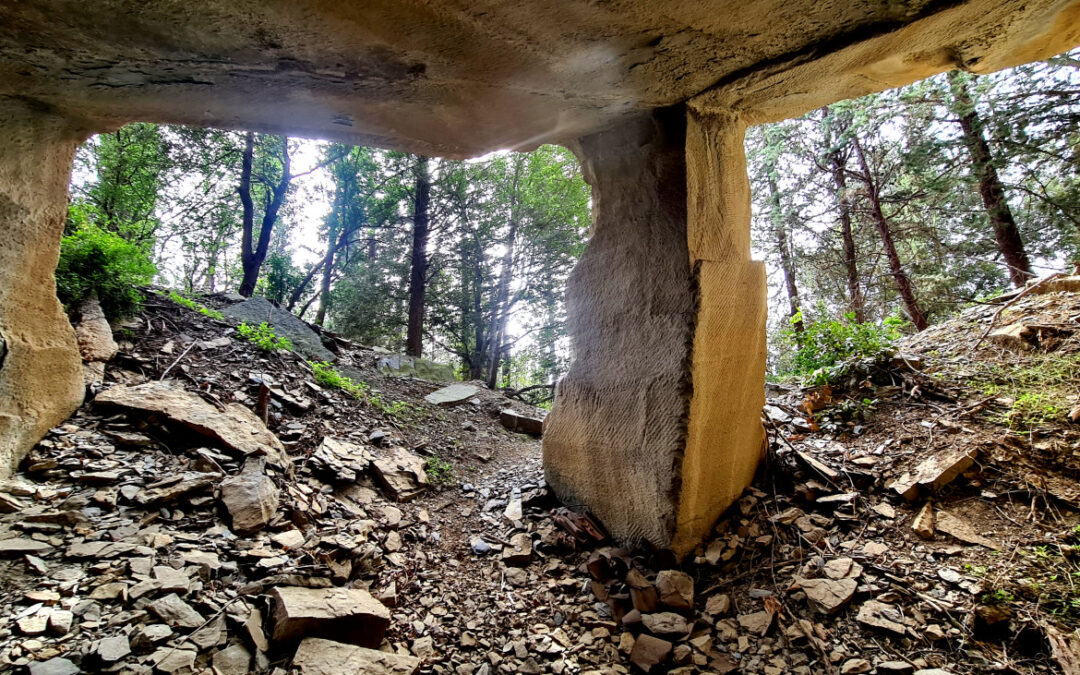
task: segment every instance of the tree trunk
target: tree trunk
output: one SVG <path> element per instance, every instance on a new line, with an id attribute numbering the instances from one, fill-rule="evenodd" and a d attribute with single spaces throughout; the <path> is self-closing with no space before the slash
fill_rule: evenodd
<path id="1" fill-rule="evenodd" d="M 243 282 L 239 290 L 240 294 L 249 298 L 254 288 L 254 283 L 250 284 L 250 289 L 246 289 L 248 274 L 249 261 L 252 249 L 254 222 L 254 206 L 251 191 L 251 178 L 253 163 L 255 133 L 249 131 L 245 136 L 245 146 L 242 156 L 242 168 L 240 182 L 238 190 L 242 206 L 242 227 L 241 260 L 244 271 Z"/>
<path id="2" fill-rule="evenodd" d="M 896 249 L 888 221 L 883 213 L 877 184 L 866 160 L 860 141 L 856 138 L 851 141 L 863 173 L 862 178 L 866 186 L 871 216 L 879 233 L 897 287 L 912 322 L 918 331 L 924 330 L 928 324 L 924 314 L 918 304 L 909 279 L 906 274 Z"/>
<path id="3" fill-rule="evenodd" d="M 428 261 L 427 256 L 427 246 L 429 225 L 428 218 L 428 209 L 430 194 L 430 178 L 428 170 L 428 157 L 418 156 L 416 165 L 411 262 L 406 350 L 406 354 L 416 357 L 422 356 L 423 340 L 423 330 Z"/>
<path id="4" fill-rule="evenodd" d="M 282 176 L 279 182 L 271 188 L 271 195 L 262 219 L 258 240 L 253 250 L 254 209 L 251 194 L 251 178 L 254 150 L 254 132 L 247 132 L 242 163 L 242 172 L 239 190 L 243 209 L 243 229 L 241 249 L 243 276 L 238 292 L 247 298 L 253 294 L 262 265 L 267 255 L 274 225 L 279 211 L 283 203 L 291 181 L 290 158 L 288 146 L 288 137 L 282 137 Z"/>
<path id="5" fill-rule="evenodd" d="M 489 362 L 486 382 L 488 387 L 492 389 L 496 388 L 500 360 L 503 354 L 503 344 L 509 312 L 509 289 L 512 276 L 512 268 L 517 229 L 517 221 L 512 219 L 507 239 L 507 250 L 502 262 L 496 297 L 492 312 L 492 323 L 487 346 L 489 353 Z"/>
<path id="6" fill-rule="evenodd" d="M 847 193 L 846 170 L 846 161 L 841 150 L 837 149 L 830 154 L 830 166 L 838 204 L 844 266 L 846 271 L 849 302 L 856 322 L 861 323 L 866 321 L 865 308 L 857 266 L 857 252 L 853 234 L 850 198 Z"/>
<path id="7" fill-rule="evenodd" d="M 303 279 L 291 295 L 286 307 L 290 312 L 293 311 L 297 303 L 302 296 L 308 285 L 323 266 L 323 260 L 311 267 Z"/>
<path id="8" fill-rule="evenodd" d="M 949 72 L 948 79 L 953 99 L 954 112 L 959 115 L 963 141 L 971 158 L 972 173 L 978 180 L 979 192 L 999 250 L 1007 264 L 1010 279 L 1015 287 L 1022 288 L 1034 275 L 1018 228 L 996 169 L 991 149 L 985 137 L 985 126 L 976 108 L 964 75 L 955 70 Z"/>
<path id="9" fill-rule="evenodd" d="M 770 173 L 768 179 L 770 210 L 770 220 L 772 224 L 780 257 L 781 269 L 784 276 L 789 305 L 789 312 L 792 328 L 797 332 L 803 332 L 804 324 L 800 317 L 800 301 L 796 282 L 794 266 L 787 228 L 786 217 L 781 205 L 779 189 L 771 172 L 775 170 L 774 165 L 766 168 Z"/>

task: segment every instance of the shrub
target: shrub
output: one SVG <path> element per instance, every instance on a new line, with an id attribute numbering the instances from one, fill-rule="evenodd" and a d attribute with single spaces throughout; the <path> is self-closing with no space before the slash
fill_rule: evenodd
<path id="1" fill-rule="evenodd" d="M 278 350 L 291 351 L 293 346 L 288 338 L 284 337 L 278 337 L 267 322 L 263 322 L 258 326 L 252 326 L 242 322 L 237 329 L 240 336 L 245 338 L 254 343 L 263 350 L 272 352 Z"/>
<path id="2" fill-rule="evenodd" d="M 322 385 L 343 390 L 355 398 L 365 400 L 368 390 L 366 383 L 356 382 L 350 378 L 342 375 L 327 362 L 309 362 L 314 371 L 316 382 Z"/>
<path id="3" fill-rule="evenodd" d="M 887 318 L 879 324 L 869 322 L 859 323 L 854 321 L 854 314 L 850 313 L 841 320 L 804 321 L 801 312 L 790 319 L 793 324 L 803 321 L 803 331 L 797 331 L 793 328 L 783 332 L 783 338 L 794 351 L 791 360 L 791 369 L 794 374 L 801 375 L 811 374 L 822 369 L 826 369 L 850 358 L 874 358 L 891 349 L 894 343 L 902 334 L 900 329 L 904 322 L 901 318 L 893 316 Z"/>
<path id="4" fill-rule="evenodd" d="M 83 221 L 70 235 L 63 237 L 59 262 L 55 274 L 58 297 L 69 311 L 96 292 L 106 317 L 111 319 L 133 314 L 144 298 L 138 288 L 151 282 L 157 270 L 142 249 L 119 236 Z"/>
<path id="5" fill-rule="evenodd" d="M 425 460 L 425 470 L 431 482 L 437 484 L 452 484 L 455 480 L 453 465 L 449 462 L 436 455 L 432 455 Z"/>

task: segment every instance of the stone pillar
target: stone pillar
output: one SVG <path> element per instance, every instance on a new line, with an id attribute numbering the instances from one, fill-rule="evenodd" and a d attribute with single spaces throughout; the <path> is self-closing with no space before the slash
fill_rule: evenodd
<path id="1" fill-rule="evenodd" d="M 687 241 L 697 294 L 691 369 L 693 385 L 683 463 L 676 529 L 671 546 L 679 555 L 695 548 L 717 519 L 752 480 L 763 454 L 765 439 L 761 421 L 765 383 L 767 288 L 764 262 L 750 260 L 751 201 L 744 149 L 745 126 L 734 113 L 707 113 L 689 109 L 686 144 L 688 205 Z"/>
<path id="2" fill-rule="evenodd" d="M 84 391 L 79 354 L 74 333 L 56 297 L 54 277 L 67 206 L 67 191 L 75 149 L 87 134 L 66 119 L 21 99 L 0 96 L 0 289 L 0 360 L 0 477 L 6 477 L 38 439 L 73 412 L 82 401 Z"/>
<path id="3" fill-rule="evenodd" d="M 594 224 L 591 241 L 568 282 L 567 306 L 575 360 L 558 388 L 555 405 L 545 425 L 544 462 L 546 479 L 563 501 L 587 505 L 617 539 L 630 543 L 647 542 L 685 554 L 694 548 L 718 516 L 751 480 L 762 453 L 760 411 L 764 401 L 764 271 L 749 259 L 749 193 L 742 151 L 742 129 L 733 119 L 707 118 L 678 107 L 635 118 L 619 127 L 578 140 L 574 147 L 593 190 Z"/>

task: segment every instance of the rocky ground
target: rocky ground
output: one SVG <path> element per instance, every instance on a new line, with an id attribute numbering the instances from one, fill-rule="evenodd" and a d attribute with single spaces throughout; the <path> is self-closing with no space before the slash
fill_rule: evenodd
<path id="1" fill-rule="evenodd" d="M 325 335 L 322 344 L 336 353 L 336 383 L 290 351 L 267 351 L 237 334 L 235 325 L 152 296 L 139 318 L 115 329 L 119 351 L 89 376 L 95 397 L 38 445 L 0 494 L 0 667 L 39 673 L 113 672 L 164 673 L 574 673 L 597 672 L 894 673 L 1077 672 L 1080 562 L 1077 505 L 1077 395 L 1079 294 L 1033 291 L 995 315 L 1005 302 L 977 307 L 905 344 L 899 359 L 850 364 L 832 388 L 771 387 L 765 414 L 771 449 L 757 481 L 717 525 L 712 538 L 680 565 L 664 551 L 621 550 L 578 508 L 559 508 L 543 486 L 538 439 L 508 431 L 543 413 L 484 389 L 428 398 L 443 385 L 380 374 L 378 353 Z M 83 330 L 84 355 L 96 363 L 94 330 Z"/>

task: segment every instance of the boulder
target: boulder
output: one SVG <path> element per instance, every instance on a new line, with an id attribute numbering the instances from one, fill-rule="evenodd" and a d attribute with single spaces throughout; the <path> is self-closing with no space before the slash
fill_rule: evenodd
<path id="1" fill-rule="evenodd" d="M 415 357 L 399 354 L 380 357 L 377 362 L 377 368 L 381 374 L 399 377 L 407 377 L 437 382 L 453 382 L 457 380 L 453 366 Z"/>
<path id="2" fill-rule="evenodd" d="M 305 638 L 301 643 L 293 658 L 292 671 L 300 675 L 338 675 L 345 673 L 380 675 L 413 675 L 419 671 L 421 660 L 416 657 L 346 644 L 318 638 Z"/>
<path id="3" fill-rule="evenodd" d="M 374 648 L 378 647 L 390 622 L 390 612 L 384 605 L 362 589 L 286 587 L 275 587 L 270 593 L 274 602 L 273 617 L 273 641 L 284 643 L 293 642 L 312 635 L 352 645 Z"/>
<path id="4" fill-rule="evenodd" d="M 393 499 L 400 502 L 408 501 L 414 498 L 426 488 L 428 483 L 424 460 L 418 456 L 402 448 L 394 448 L 389 456 L 379 458 L 372 462 L 376 475 L 388 491 Z"/>
<path id="5" fill-rule="evenodd" d="M 513 432 L 523 433 L 536 436 L 541 436 L 543 432 L 543 419 L 536 417 L 531 417 L 509 408 L 500 411 L 500 422 L 507 429 Z"/>
<path id="6" fill-rule="evenodd" d="M 247 324 L 257 326 L 265 321 L 273 329 L 276 336 L 286 338 L 291 342 L 296 352 L 311 360 L 332 362 L 336 359 L 335 355 L 323 346 L 320 336 L 303 321 L 288 311 L 276 307 L 264 297 L 252 297 L 241 302 L 227 306 L 221 311 L 225 316 Z"/>
<path id="7" fill-rule="evenodd" d="M 480 393 L 480 389 L 475 386 L 461 383 L 457 383 L 440 389 L 427 395 L 424 400 L 429 404 L 442 407 L 450 407 L 464 403 L 474 396 Z"/>
<path id="8" fill-rule="evenodd" d="M 248 533 L 258 531 L 267 525 L 276 513 L 279 503 L 279 490 L 266 473 L 266 460 L 262 457 L 253 457 L 246 460 L 243 467 L 239 473 L 222 481 L 221 488 L 221 498 L 232 519 L 232 529 L 238 533 Z"/>
<path id="9" fill-rule="evenodd" d="M 80 320 L 74 327 L 81 357 L 85 362 L 106 362 L 113 358 L 118 351 L 118 346 L 113 337 L 112 330 L 96 297 L 92 297 L 82 303 L 79 308 Z"/>
<path id="10" fill-rule="evenodd" d="M 227 448 L 243 455 L 266 455 L 271 463 L 282 468 L 291 465 L 282 444 L 249 409 L 237 403 L 227 404 L 223 412 L 193 392 L 185 391 L 179 384 L 168 381 L 156 381 L 133 386 L 114 386 L 100 393 L 95 399 L 96 405 L 119 407 L 161 415 L 194 431 L 214 439 Z"/>

